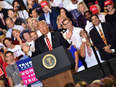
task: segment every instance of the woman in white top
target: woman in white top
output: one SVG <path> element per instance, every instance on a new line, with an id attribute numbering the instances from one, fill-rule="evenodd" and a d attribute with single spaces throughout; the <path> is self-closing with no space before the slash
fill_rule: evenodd
<path id="1" fill-rule="evenodd" d="M 80 31 L 80 35 L 82 38 L 81 50 L 80 55 L 83 57 L 85 57 L 85 61 L 87 65 L 88 68 L 98 64 L 95 56 L 92 48 L 91 49 L 91 45 L 93 45 L 90 37 L 88 36 L 87 35 L 86 31 L 82 30 Z M 96 47 L 95 47 L 97 55 L 98 55 L 100 62 L 103 62 L 105 61 L 102 61 L 100 56 L 99 52 Z M 89 41 L 90 39 L 90 43 Z M 89 40 L 88 41 L 88 39 L 89 39 Z"/>
<path id="2" fill-rule="evenodd" d="M 21 50 L 21 46 L 19 45 L 14 45 L 12 41 L 13 40 L 9 38 L 5 38 L 3 41 L 4 46 L 8 49 L 7 50 L 11 51 L 12 53 L 13 51 L 14 57 L 15 59 L 22 55 L 24 55 L 22 57 L 25 55 L 23 51 Z"/>
<path id="3" fill-rule="evenodd" d="M 24 9 L 20 3 L 18 1 L 14 0 L 12 4 L 13 8 L 17 13 L 17 17 L 23 18 L 25 20 L 29 17 L 28 12 L 25 10 Z"/>

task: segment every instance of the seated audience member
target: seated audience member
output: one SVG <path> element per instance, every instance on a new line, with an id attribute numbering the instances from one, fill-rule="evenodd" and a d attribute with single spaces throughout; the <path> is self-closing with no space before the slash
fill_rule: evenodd
<path id="1" fill-rule="evenodd" d="M 88 9 L 84 2 L 81 2 L 79 3 L 77 8 L 80 13 L 81 13 L 79 17 L 78 18 L 78 26 L 84 29 L 85 29 L 86 21 L 88 20 L 85 19 L 84 12 L 88 11 Z"/>
<path id="2" fill-rule="evenodd" d="M 94 46 L 98 48 L 102 61 L 103 60 L 108 60 L 114 57 L 116 57 L 116 50 L 115 52 L 116 48 L 116 37 L 115 39 L 116 35 L 115 32 L 116 34 L 116 32 L 114 28 L 112 27 L 110 23 L 104 22 L 106 23 L 101 23 L 99 17 L 96 15 L 92 15 L 91 20 L 94 26 L 92 30 L 90 32 L 90 36 L 92 40 L 94 45 L 96 45 Z"/>
<path id="3" fill-rule="evenodd" d="M 58 14 L 59 16 L 58 12 L 51 9 L 50 8 L 48 5 L 48 2 L 46 1 L 42 1 L 40 5 L 41 5 L 41 7 L 44 12 L 39 18 L 39 21 L 44 20 L 46 21 L 49 26 L 53 31 L 57 31 L 58 29 L 56 22 L 57 18 Z"/>
<path id="4" fill-rule="evenodd" d="M 98 64 L 97 60 L 96 59 L 95 55 L 91 46 L 92 45 L 93 45 L 90 37 L 88 36 L 86 31 L 84 30 L 83 29 L 80 33 L 80 35 L 82 39 L 81 49 L 80 54 L 84 59 L 85 56 L 85 61 L 87 65 L 88 69 L 89 68 L 93 66 Z M 96 50 L 96 52 L 101 63 L 102 62 L 103 62 L 101 59 L 99 52 L 95 46 Z"/>
<path id="5" fill-rule="evenodd" d="M 101 81 L 104 85 L 104 87 L 115 87 L 115 82 L 113 81 L 114 80 L 108 77 L 103 77 L 105 78 L 101 79 Z"/>
<path id="6" fill-rule="evenodd" d="M 35 42 L 35 41 L 38 37 L 37 33 L 35 31 L 31 31 L 30 34 L 31 39 Z"/>
<path id="7" fill-rule="evenodd" d="M 66 27 L 64 26 L 62 22 L 66 17 L 67 16 L 60 15 L 57 17 L 57 21 L 58 29 L 64 33 L 66 31 Z"/>
<path id="8" fill-rule="evenodd" d="M 80 81 L 76 83 L 75 86 L 76 87 L 82 87 L 88 84 L 87 83 L 87 82 L 84 81 Z"/>
<path id="9" fill-rule="evenodd" d="M 84 14 L 85 17 L 87 21 L 85 28 L 85 29 L 88 33 L 88 35 L 90 31 L 93 27 L 93 25 L 90 19 L 92 15 L 92 12 L 90 11 L 86 11 Z"/>
<path id="10" fill-rule="evenodd" d="M 7 31 L 7 27 L 5 21 L 8 16 L 8 10 L 3 8 L 0 8 L 0 20 L 1 18 L 0 23 L 0 29 L 6 29 Z"/>
<path id="11" fill-rule="evenodd" d="M 31 32 L 31 25 L 30 27 L 31 17 L 29 17 L 26 19 L 27 29 L 29 29 Z"/>
<path id="12" fill-rule="evenodd" d="M 23 45 L 21 44 L 26 42 L 22 40 L 20 36 L 20 31 L 17 29 L 13 29 L 12 34 L 14 37 L 15 38 L 17 39 L 13 41 L 13 44 L 16 45 Z"/>
<path id="13" fill-rule="evenodd" d="M 9 29 L 6 34 L 6 37 L 12 38 L 13 41 L 14 39 L 14 38 L 12 34 L 12 30 L 14 29 L 18 29 L 21 33 L 24 29 L 25 28 L 19 25 L 15 25 L 12 19 L 11 18 L 7 18 L 6 21 L 6 23 L 9 28 Z"/>
<path id="14" fill-rule="evenodd" d="M 112 25 L 116 20 L 116 10 L 114 2 L 111 0 L 106 0 L 104 3 L 104 5 L 108 11 L 108 14 L 105 16 L 106 22 L 110 22 Z"/>
<path id="15" fill-rule="evenodd" d="M 75 46 L 73 45 L 71 45 L 68 49 L 71 53 L 75 61 L 75 72 L 77 72 L 81 71 L 85 69 L 83 65 L 83 64 L 79 58 L 79 55 L 77 50 Z"/>
<path id="16" fill-rule="evenodd" d="M 24 19 L 25 20 L 29 17 L 28 12 L 25 10 L 24 9 L 20 3 L 16 0 L 14 0 L 12 4 L 14 10 L 17 14 L 17 19 L 19 17 Z"/>
<path id="17" fill-rule="evenodd" d="M 36 10 L 37 9 L 30 9 L 29 12 L 29 16 L 33 18 L 37 18 L 37 20 L 38 20 L 40 16 L 38 14 Z"/>
<path id="18" fill-rule="evenodd" d="M 14 24 L 18 25 L 22 25 L 25 29 L 27 27 L 25 22 L 23 18 L 17 18 L 16 15 L 15 11 L 13 9 L 9 9 L 8 12 L 9 19 L 10 18 L 13 20 Z"/>
<path id="19" fill-rule="evenodd" d="M 105 22 L 106 20 L 105 19 L 105 15 L 102 15 L 104 14 L 99 11 L 101 11 L 100 6 L 96 4 L 97 5 L 92 5 L 90 6 L 90 10 L 92 13 L 93 14 L 99 15 L 98 16 L 101 22 Z"/>
<path id="20" fill-rule="evenodd" d="M 63 87 L 74 87 L 75 84 L 73 83 L 68 83 Z"/>
<path id="21" fill-rule="evenodd" d="M 77 27 L 76 21 L 75 20 L 71 15 L 66 9 L 62 7 L 61 9 L 60 7 L 60 15 L 66 16 L 67 17 L 71 19 L 69 20 L 71 20 L 73 25 L 76 27 Z"/>
<path id="22" fill-rule="evenodd" d="M 9 64 L 6 68 L 7 76 L 9 80 L 11 87 L 16 87 L 14 86 L 19 87 L 28 87 L 25 85 L 24 84 L 22 80 L 20 76 L 19 78 L 19 71 L 17 67 L 16 62 L 15 63 L 13 52 L 10 51 L 6 51 L 4 55 L 5 55 L 5 61 L 6 59 Z"/>
<path id="23" fill-rule="evenodd" d="M 23 45 L 22 49 L 23 47 L 23 52 L 31 57 L 34 56 L 36 56 L 37 55 L 45 52 L 53 49 L 60 46 L 63 46 L 67 48 L 70 46 L 71 42 L 70 40 L 65 40 L 60 32 L 51 32 L 50 33 L 49 28 L 46 22 L 45 21 L 41 21 L 38 23 L 38 27 L 39 29 L 42 34 L 42 36 L 38 38 L 35 42 L 35 52 L 32 53 L 30 50 L 29 46 Z M 52 39 L 53 38 L 55 39 Z"/>
<path id="24" fill-rule="evenodd" d="M 38 25 L 39 21 L 35 18 L 32 18 L 30 23 L 31 31 L 36 31 L 39 37 L 42 35 L 38 27 Z"/>
<path id="25" fill-rule="evenodd" d="M 22 33 L 23 39 L 24 39 L 26 44 L 30 46 L 30 49 L 33 53 L 35 50 L 35 44 L 33 40 L 31 39 L 30 34 L 29 36 L 30 31 L 25 31 Z"/>
<path id="26" fill-rule="evenodd" d="M 81 36 L 80 38 L 79 34 L 82 29 L 83 28 L 75 27 L 73 26 L 71 20 L 69 18 L 65 18 L 62 23 L 63 23 L 63 24 L 67 29 L 65 33 L 63 34 L 64 38 L 72 41 L 72 45 L 75 45 L 78 51 L 79 49 L 80 51 L 80 46 L 82 42 L 81 40 Z"/>
<path id="27" fill-rule="evenodd" d="M 21 46 L 19 45 L 14 45 L 12 41 L 13 40 L 9 38 L 5 38 L 3 41 L 4 46 L 8 49 L 6 50 L 9 51 L 13 52 L 14 56 L 14 59 L 19 60 L 18 57 L 22 55 L 24 55 L 22 57 L 25 55 L 23 51 L 21 50 Z"/>

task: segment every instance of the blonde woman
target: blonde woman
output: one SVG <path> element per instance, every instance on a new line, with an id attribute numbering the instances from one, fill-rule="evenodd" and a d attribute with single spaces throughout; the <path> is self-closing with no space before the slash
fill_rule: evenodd
<path id="1" fill-rule="evenodd" d="M 88 9 L 84 2 L 80 2 L 78 5 L 77 10 L 78 8 L 78 10 L 81 14 L 78 18 L 78 23 L 79 27 L 84 28 L 85 28 L 86 22 L 87 21 L 84 16 L 84 12 L 88 11 Z"/>
<path id="2" fill-rule="evenodd" d="M 62 23 L 62 22 L 66 17 L 67 19 L 67 17 L 63 15 L 59 15 L 57 18 L 57 22 L 58 28 L 62 33 L 63 30 L 63 34 L 66 30 L 66 28 Z"/>
<path id="3" fill-rule="evenodd" d="M 38 35 L 39 38 L 41 35 L 42 35 L 38 28 L 38 26 L 37 26 L 39 22 L 36 18 L 32 18 L 30 23 L 31 31 L 36 31 Z"/>

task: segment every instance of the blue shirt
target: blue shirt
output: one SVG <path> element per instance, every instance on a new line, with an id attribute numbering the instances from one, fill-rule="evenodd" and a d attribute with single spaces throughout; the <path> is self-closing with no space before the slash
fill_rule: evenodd
<path id="1" fill-rule="evenodd" d="M 47 23 L 47 24 L 51 24 L 50 19 L 50 13 L 48 12 L 47 16 L 44 12 L 45 19 Z"/>

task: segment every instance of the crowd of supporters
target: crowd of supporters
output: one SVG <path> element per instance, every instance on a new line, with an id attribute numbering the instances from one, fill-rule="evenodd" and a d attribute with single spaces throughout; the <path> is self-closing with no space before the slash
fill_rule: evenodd
<path id="1" fill-rule="evenodd" d="M 31 58 L 34 56 L 53 49 L 59 46 L 63 46 L 68 49 L 71 53 L 75 61 L 75 72 L 77 73 L 81 71 L 96 65 L 98 64 L 94 51 L 95 52 L 96 52 L 100 62 L 104 62 L 108 60 L 116 57 L 116 6 L 112 0 L 106 0 L 104 3 L 104 12 L 101 12 L 101 9 L 99 4 L 97 0 L 96 0 L 95 4 L 91 2 L 86 3 L 82 0 L 69 0 L 72 2 L 66 7 L 63 6 L 63 1 L 65 0 L 42 0 L 38 3 L 34 0 L 26 0 L 27 5 L 27 9 L 23 9 L 26 8 L 18 1 L 20 0 L 13 0 L 12 3 L 12 8 L 14 9 L 10 9 L 0 8 L 0 63 L 0 68 L 4 71 L 4 75 L 0 76 L 0 87 L 27 87 L 23 82 L 21 78 L 21 76 L 18 69 L 17 68 L 16 61 L 26 59 L 29 57 Z M 116 82 L 115 78 L 113 76 L 109 76 L 100 80 L 89 85 L 88 86 L 86 82 L 79 82 L 74 86 L 73 82 L 65 85 L 65 87 L 111 87 L 115 86 Z M 92 47 L 92 45 L 95 49 L 95 51 Z"/>

